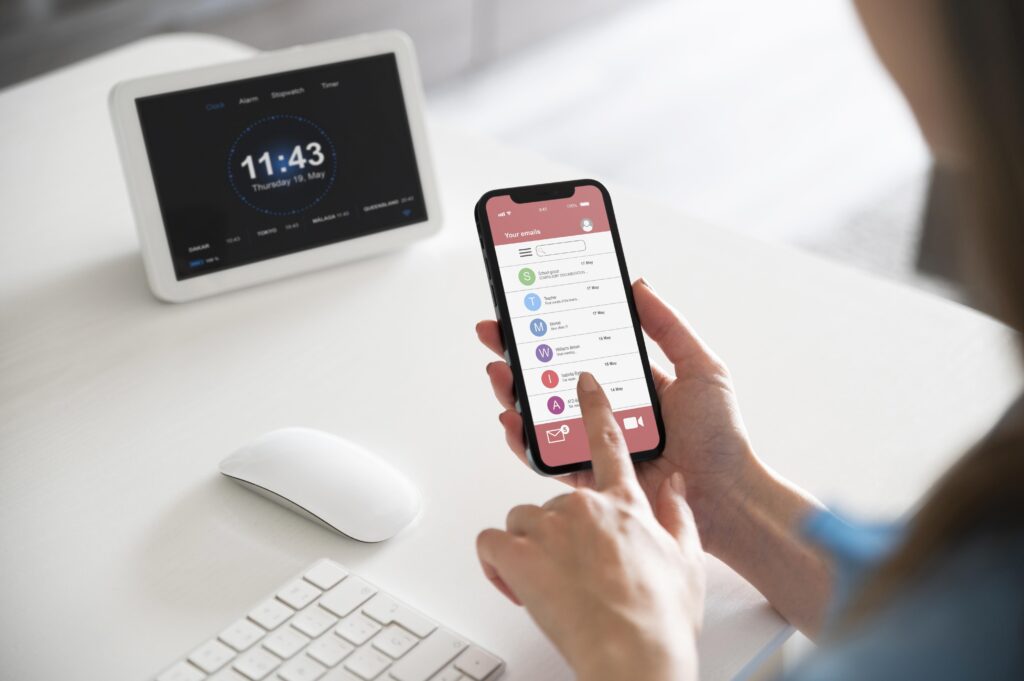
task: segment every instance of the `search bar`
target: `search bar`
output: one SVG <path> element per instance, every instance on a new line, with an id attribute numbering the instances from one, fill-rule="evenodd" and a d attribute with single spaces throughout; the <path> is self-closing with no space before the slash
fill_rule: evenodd
<path id="1" fill-rule="evenodd" d="M 555 242 L 555 243 L 540 245 L 536 247 L 536 254 L 539 256 L 550 256 L 581 252 L 586 250 L 586 243 L 582 240 L 570 240 L 572 241 Z"/>

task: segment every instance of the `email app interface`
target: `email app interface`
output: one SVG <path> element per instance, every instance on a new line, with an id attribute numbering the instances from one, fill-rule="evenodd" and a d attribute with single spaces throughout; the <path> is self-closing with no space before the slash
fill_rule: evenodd
<path id="1" fill-rule="evenodd" d="M 553 467 L 591 459 L 576 392 L 579 373 L 589 371 L 603 386 L 631 453 L 655 449 L 659 439 L 653 408 L 602 195 L 596 186 L 579 186 L 571 198 L 519 204 L 506 195 L 490 198 L 486 208 L 495 246 L 499 270 L 524 379 L 542 462 Z"/>

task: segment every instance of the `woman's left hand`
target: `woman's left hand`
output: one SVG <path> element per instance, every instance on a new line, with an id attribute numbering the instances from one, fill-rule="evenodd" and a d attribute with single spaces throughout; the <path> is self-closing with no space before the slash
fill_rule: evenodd
<path id="1" fill-rule="evenodd" d="M 590 374 L 580 375 L 578 393 L 593 460 L 595 484 L 552 499 L 543 506 L 519 506 L 509 511 L 506 530 L 487 529 L 478 536 L 477 549 L 485 574 L 509 599 L 524 606 L 583 681 L 606 679 L 695 679 L 697 667 L 695 639 L 702 618 L 705 584 L 704 557 L 692 515 L 683 495 L 683 479 L 678 472 L 664 480 L 651 503 L 639 486 L 626 444 L 603 391 Z"/>

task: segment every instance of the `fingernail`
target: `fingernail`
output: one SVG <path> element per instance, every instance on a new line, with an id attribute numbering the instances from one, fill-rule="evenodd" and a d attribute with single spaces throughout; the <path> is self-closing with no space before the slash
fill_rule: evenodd
<path id="1" fill-rule="evenodd" d="M 639 280 L 640 283 L 647 288 L 652 291 L 654 291 L 655 290 L 653 286 L 643 277 L 642 276 Z"/>
<path id="2" fill-rule="evenodd" d="M 578 380 L 580 388 L 583 392 L 593 392 L 598 391 L 599 387 L 593 376 L 588 372 L 582 372 Z"/>
<path id="3" fill-rule="evenodd" d="M 682 473 L 676 472 L 671 475 L 670 482 L 672 487 L 677 494 L 685 496 L 685 482 Z"/>

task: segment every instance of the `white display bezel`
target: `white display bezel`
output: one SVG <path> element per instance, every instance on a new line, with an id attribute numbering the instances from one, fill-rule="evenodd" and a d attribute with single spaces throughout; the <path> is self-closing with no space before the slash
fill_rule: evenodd
<path id="1" fill-rule="evenodd" d="M 408 36 L 398 31 L 387 31 L 264 53 L 239 61 L 122 82 L 114 86 L 108 100 L 150 287 L 158 298 L 171 302 L 182 302 L 321 268 L 396 248 L 435 233 L 441 227 L 441 214 L 423 119 L 423 93 L 413 46 Z M 139 98 L 307 68 L 387 53 L 395 55 L 427 216 L 425 221 L 181 280 L 176 278 L 163 219 L 135 102 Z"/>

